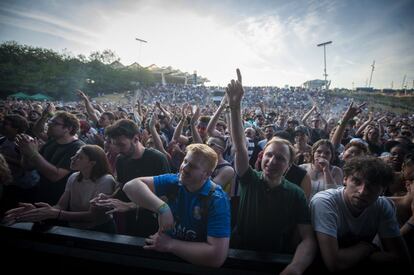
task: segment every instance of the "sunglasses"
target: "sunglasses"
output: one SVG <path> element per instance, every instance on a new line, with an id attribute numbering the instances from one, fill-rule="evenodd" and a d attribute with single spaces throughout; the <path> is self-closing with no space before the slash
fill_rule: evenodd
<path id="1" fill-rule="evenodd" d="M 225 149 L 221 146 L 213 142 L 210 142 L 206 144 L 210 147 L 211 147 L 215 146 L 220 149 L 224 151 Z"/>

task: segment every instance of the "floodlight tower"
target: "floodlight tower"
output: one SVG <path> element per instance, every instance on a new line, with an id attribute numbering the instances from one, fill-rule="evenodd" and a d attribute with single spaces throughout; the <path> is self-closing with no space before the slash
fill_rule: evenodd
<path id="1" fill-rule="evenodd" d="M 135 38 L 135 40 L 136 40 L 140 43 L 139 54 L 139 60 L 141 56 L 141 49 L 142 43 L 149 43 L 147 41 L 139 38 Z"/>
<path id="2" fill-rule="evenodd" d="M 369 83 L 368 87 L 370 88 L 371 86 L 371 84 L 373 72 L 375 68 L 375 60 L 374 60 L 372 65 L 370 66 L 372 67 L 370 76 Z"/>
<path id="3" fill-rule="evenodd" d="M 325 85 L 325 89 L 327 89 L 327 78 L 328 74 L 327 76 L 326 65 L 326 45 L 330 44 L 333 42 L 331 41 L 326 41 L 328 42 L 324 42 L 317 45 L 318 47 L 323 46 L 324 50 L 324 69 Z"/>

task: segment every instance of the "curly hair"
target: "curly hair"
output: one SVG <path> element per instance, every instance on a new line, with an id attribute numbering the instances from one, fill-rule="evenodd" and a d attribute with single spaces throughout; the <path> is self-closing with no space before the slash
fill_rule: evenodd
<path id="1" fill-rule="evenodd" d="M 75 135 L 78 131 L 80 127 L 80 123 L 78 118 L 73 114 L 65 111 L 57 111 L 54 116 L 59 118 L 63 121 L 62 122 L 66 128 L 71 128 L 70 135 Z"/>
<path id="2" fill-rule="evenodd" d="M 351 176 L 355 174 L 359 174 L 363 178 L 364 178 L 367 185 L 373 185 L 377 186 L 386 187 L 392 183 L 394 178 L 394 174 L 391 167 L 382 160 L 372 156 L 362 156 L 360 157 L 356 157 L 345 163 L 343 168 L 344 176 L 347 177 Z"/>

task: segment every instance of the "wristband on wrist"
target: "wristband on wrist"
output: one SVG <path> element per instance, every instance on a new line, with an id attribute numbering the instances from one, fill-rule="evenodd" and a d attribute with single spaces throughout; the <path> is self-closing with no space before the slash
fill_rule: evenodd
<path id="1" fill-rule="evenodd" d="M 170 208 L 167 203 L 163 203 L 158 209 L 157 212 L 160 214 L 162 214 L 168 211 L 169 209 L 170 211 Z"/>

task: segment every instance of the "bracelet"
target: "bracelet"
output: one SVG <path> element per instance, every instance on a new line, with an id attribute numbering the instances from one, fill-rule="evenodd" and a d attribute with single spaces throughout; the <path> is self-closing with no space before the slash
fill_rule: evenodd
<path id="1" fill-rule="evenodd" d="M 56 220 L 60 220 L 59 219 L 61 215 L 62 210 L 60 209 L 58 214 Z"/>
<path id="2" fill-rule="evenodd" d="M 414 229 L 414 224 L 407 221 L 406 223 L 408 226 L 409 227 L 412 229 Z"/>
<path id="3" fill-rule="evenodd" d="M 167 203 L 163 203 L 158 209 L 157 212 L 160 214 L 162 214 L 168 211 L 169 209 L 170 211 L 170 208 Z"/>

